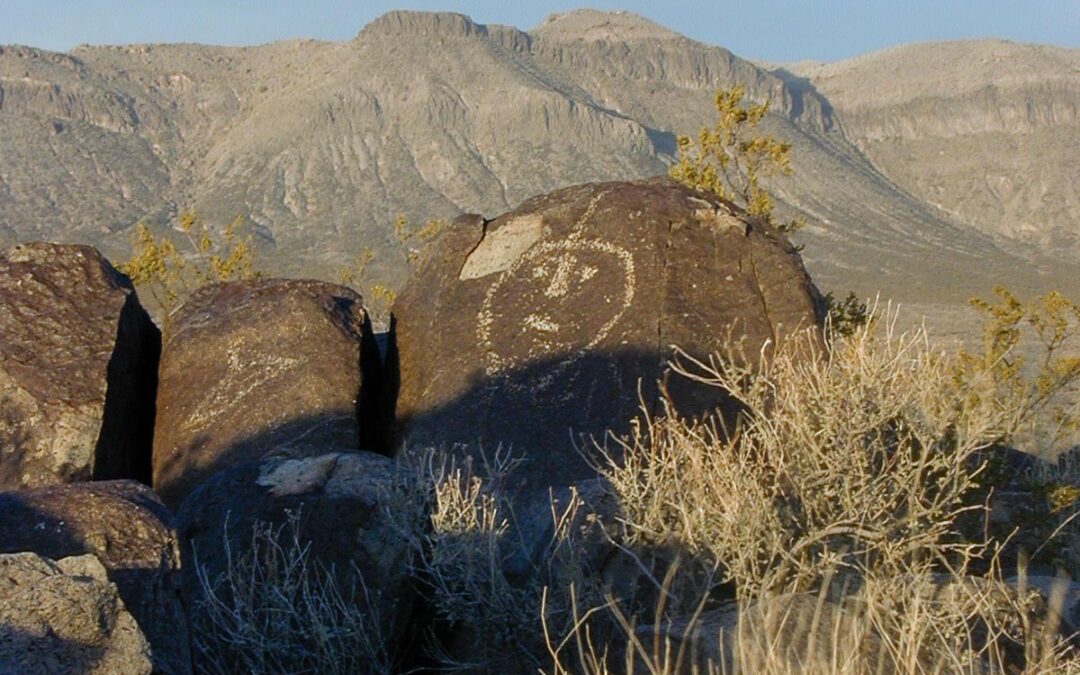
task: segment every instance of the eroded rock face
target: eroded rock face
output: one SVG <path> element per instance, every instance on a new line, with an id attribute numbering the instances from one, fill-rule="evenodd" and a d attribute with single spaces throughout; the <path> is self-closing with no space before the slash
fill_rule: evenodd
<path id="1" fill-rule="evenodd" d="M 187 621 L 180 594 L 180 555 L 171 516 L 152 490 L 134 481 L 105 481 L 45 487 L 0 494 L 0 553 L 31 552 L 53 559 L 91 554 L 101 561 L 110 581 L 115 584 L 122 600 L 150 643 L 155 672 L 176 675 L 192 672 Z"/>
<path id="2" fill-rule="evenodd" d="M 765 340 L 818 322 L 817 294 L 792 247 L 782 237 L 715 198 L 688 189 L 664 178 L 645 182 L 588 184 L 541 196 L 490 222 L 476 216 L 460 217 L 433 246 L 395 304 L 400 383 L 397 407 L 400 438 L 411 447 L 436 446 L 473 459 L 500 446 L 527 460 L 521 470 L 530 488 L 542 491 L 549 485 L 565 485 L 595 475 L 573 446 L 583 436 L 602 439 L 608 429 L 623 432 L 642 404 L 655 411 L 660 401 L 659 385 L 675 344 L 698 357 L 717 351 L 730 329 L 746 338 L 747 353 L 754 354 Z M 684 413 L 696 415 L 724 402 L 717 392 L 674 379 L 666 386 Z"/>
<path id="3" fill-rule="evenodd" d="M 141 306 L 129 280 L 113 268 L 95 249 L 85 246 L 39 243 L 15 245 L 0 256 L 0 490 L 94 479 L 130 478 L 148 482 L 154 419 L 154 395 L 161 335 Z"/>
<path id="4" fill-rule="evenodd" d="M 221 598 L 226 599 L 232 587 L 221 579 L 230 564 L 244 566 L 245 556 L 266 560 L 265 537 L 257 548 L 253 543 L 253 531 L 272 532 L 278 551 L 290 556 L 307 547 L 306 563 L 316 576 L 330 569 L 343 599 L 367 612 L 366 629 L 384 643 L 387 654 L 395 654 L 412 611 L 416 591 L 412 574 L 417 538 L 426 521 L 426 512 L 412 484 L 392 460 L 376 453 L 336 453 L 295 459 L 273 458 L 223 470 L 202 484 L 185 500 L 178 518 L 184 565 L 184 591 L 198 640 L 230 662 L 228 645 L 214 645 L 215 630 L 200 634 L 200 620 L 208 616 L 204 608 L 206 595 L 198 574 L 211 583 L 220 583 Z"/>
<path id="5" fill-rule="evenodd" d="M 0 673 L 133 675 L 152 673 L 149 645 L 121 600 L 114 585 L 108 581 L 104 569 L 93 555 L 69 558 L 55 562 L 33 553 L 0 554 Z"/>
<path id="6" fill-rule="evenodd" d="M 335 448 L 379 447 L 379 422 L 371 390 L 380 386 L 381 365 L 360 297 L 350 289 L 332 284 L 305 280 L 260 279 L 218 284 L 200 289 L 174 314 L 163 348 L 158 399 L 158 421 L 154 444 L 154 484 L 165 503 L 175 507 L 203 479 L 222 469 L 262 458 L 269 451 L 294 457 L 321 454 Z"/>

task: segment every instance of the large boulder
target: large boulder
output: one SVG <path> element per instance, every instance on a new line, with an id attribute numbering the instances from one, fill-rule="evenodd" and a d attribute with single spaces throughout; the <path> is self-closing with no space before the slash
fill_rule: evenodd
<path id="1" fill-rule="evenodd" d="M 68 558 L 55 562 L 33 553 L 0 555 L 0 672 L 33 675 L 71 674 L 132 675 L 148 674 L 152 672 L 149 646 L 132 616 L 127 612 L 113 584 L 108 581 L 103 567 L 92 555 Z"/>
<path id="2" fill-rule="evenodd" d="M 756 354 L 763 342 L 820 321 L 819 297 L 792 246 L 772 228 L 719 199 L 664 179 L 583 185 L 540 196 L 489 222 L 478 216 L 462 216 L 434 242 L 394 304 L 400 387 L 397 405 L 399 438 L 409 447 L 438 446 L 473 459 L 500 446 L 525 459 L 521 472 L 528 486 L 539 491 L 596 475 L 575 447 L 626 429 L 641 408 L 658 411 L 664 375 L 675 345 L 700 358 L 716 352 L 730 333 L 746 339 L 746 353 Z M 683 414 L 695 415 L 727 404 L 718 390 L 673 377 L 665 387 Z"/>
<path id="3" fill-rule="evenodd" d="M 40 243 L 16 244 L 0 256 L 0 490 L 96 479 L 129 478 L 149 482 L 157 366 L 161 335 L 140 303 L 129 280 L 110 265 L 97 250 L 86 246 Z"/>
<path id="4" fill-rule="evenodd" d="M 107 481 L 44 487 L 0 494 L 0 553 L 31 552 L 53 559 L 91 554 L 101 561 L 110 581 L 115 584 L 125 605 L 150 643 L 155 672 L 177 675 L 192 672 L 187 621 L 180 593 L 180 554 L 171 515 L 153 492 L 144 485 L 131 481 Z"/>
<path id="5" fill-rule="evenodd" d="M 335 448 L 378 449 L 382 424 L 377 410 L 381 363 L 361 297 L 346 287 L 310 280 L 257 279 L 216 284 L 198 290 L 174 313 L 163 345 L 153 461 L 153 484 L 167 505 L 175 507 L 204 479 L 221 469 L 259 459 L 268 451 L 297 456 L 321 454 Z"/>
<path id="6" fill-rule="evenodd" d="M 316 457 L 267 459 L 223 470 L 204 482 L 184 502 L 178 518 L 184 565 L 184 591 L 192 617 L 197 663 L 204 658 L 234 669 L 249 669 L 253 651 L 265 649 L 288 664 L 290 672 L 322 671 L 334 659 L 336 672 L 382 672 L 373 664 L 356 665 L 356 659 L 381 659 L 383 667 L 399 651 L 417 594 L 413 574 L 427 512 L 416 478 L 404 472 L 394 461 L 379 454 L 337 452 Z M 311 647 L 320 625 L 347 628 L 333 646 Z M 287 630 L 277 633 L 275 617 L 292 613 Z M 301 593 L 300 580 L 311 590 Z"/>

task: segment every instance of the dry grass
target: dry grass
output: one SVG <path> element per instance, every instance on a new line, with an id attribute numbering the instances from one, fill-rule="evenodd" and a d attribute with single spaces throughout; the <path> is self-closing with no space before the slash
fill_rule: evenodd
<path id="1" fill-rule="evenodd" d="M 310 555 L 310 545 L 301 541 L 297 517 L 283 525 L 255 524 L 250 545 L 243 554 L 234 555 L 227 537 L 222 537 L 227 567 L 219 577 L 210 579 L 204 567 L 196 565 L 204 601 L 192 610 L 193 636 L 200 671 L 212 673 L 391 673 L 391 659 L 382 640 L 377 605 L 368 601 L 367 588 L 345 589 L 337 576 Z M 355 576 L 362 585 L 362 575 Z"/>
<path id="2" fill-rule="evenodd" d="M 406 453 L 406 460 L 421 478 L 410 483 L 423 489 L 424 496 L 413 499 L 412 517 L 407 509 L 398 511 L 401 532 L 425 532 L 414 540 L 417 565 L 412 573 L 422 584 L 440 627 L 456 636 L 448 644 L 432 636 L 426 646 L 438 670 L 448 672 L 505 672 L 506 667 L 530 664 L 528 672 L 538 672 L 544 650 L 540 616 L 558 636 L 572 634 L 576 622 L 572 612 L 579 598 L 592 605 L 602 597 L 584 577 L 587 563 L 579 559 L 570 525 L 581 505 L 576 496 L 550 512 L 552 534 L 542 563 L 513 578 L 508 571 L 507 559 L 521 554 L 520 543 L 513 538 L 514 506 L 503 487 L 510 478 L 516 463 L 509 455 L 497 452 L 481 466 L 461 465 L 434 451 Z M 428 527 L 416 528 L 414 520 L 420 511 L 414 506 L 427 499 L 423 511 Z"/>
<path id="3" fill-rule="evenodd" d="M 897 576 L 978 553 L 978 547 L 956 536 L 956 520 L 975 506 L 965 501 L 983 467 L 975 454 L 1006 434 L 1010 418 L 983 396 L 971 401 L 954 384 L 953 365 L 945 354 L 931 350 L 924 331 L 898 335 L 866 329 L 824 348 L 809 334 L 798 335 L 763 355 L 759 365 L 731 365 L 749 362 L 734 346 L 726 357 L 705 363 L 683 355 L 680 373 L 732 393 L 743 409 L 731 430 L 715 418 L 698 423 L 673 416 L 643 422 L 626 441 L 622 461 L 611 461 L 606 474 L 622 500 L 632 544 L 667 544 L 675 540 L 690 552 L 723 563 L 722 581 L 735 582 L 740 598 L 815 590 L 828 572 Z"/>
<path id="4" fill-rule="evenodd" d="M 1003 393 L 998 360 L 985 359 L 980 373 L 972 361 L 933 348 L 924 329 L 898 334 L 887 319 L 825 344 L 808 334 L 766 347 L 758 359 L 747 359 L 735 343 L 717 359 L 704 362 L 683 355 L 677 370 L 696 381 L 725 389 L 742 405 L 742 413 L 726 427 L 719 418 L 690 422 L 670 413 L 658 419 L 643 418 L 623 446 L 620 460 L 609 456 L 605 473 L 620 498 L 628 547 L 663 546 L 689 552 L 692 565 L 719 568 L 718 581 L 734 585 L 737 602 L 724 610 L 711 608 L 713 588 L 701 588 L 698 608 L 657 614 L 649 627 L 612 597 L 606 608 L 618 618 L 627 641 L 626 659 L 581 668 L 557 657 L 548 672 L 634 672 L 873 673 L 1080 672 L 1057 628 L 1060 606 L 1047 609 L 1038 596 L 1006 585 L 995 553 L 1002 542 L 978 540 L 959 528 L 964 516 L 986 516 L 986 503 L 974 500 L 991 446 L 1008 441 L 1047 405 L 1034 388 L 1029 398 L 1011 381 Z M 679 591 L 678 572 L 665 582 Z"/>

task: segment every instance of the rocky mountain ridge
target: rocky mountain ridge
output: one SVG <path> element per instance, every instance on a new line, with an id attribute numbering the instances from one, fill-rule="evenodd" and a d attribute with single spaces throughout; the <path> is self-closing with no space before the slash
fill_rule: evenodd
<path id="1" fill-rule="evenodd" d="M 42 239 L 90 242 L 117 258 L 127 252 L 131 226 L 140 219 L 165 232 L 180 210 L 197 209 L 213 222 L 226 222 L 243 213 L 271 273 L 332 276 L 335 269 L 365 247 L 376 251 L 375 275 L 396 285 L 403 280 L 407 266 L 390 224 L 398 213 L 416 221 L 466 212 L 501 213 L 535 194 L 581 182 L 638 178 L 663 173 L 673 159 L 675 133 L 691 133 L 712 118 L 712 91 L 740 81 L 752 99 L 772 103 L 766 129 L 792 142 L 796 176 L 774 183 L 783 210 L 810 221 L 800 238 L 808 267 L 823 287 L 911 299 L 957 300 L 1001 282 L 1022 290 L 1041 290 L 1078 276 L 1071 258 L 1053 255 L 1075 232 L 1076 195 L 1065 184 L 1072 168 L 1067 124 L 1016 135 L 996 130 L 1001 144 L 1021 144 L 1020 167 L 1039 177 L 1010 208 L 1024 228 L 1015 232 L 983 217 L 996 203 L 971 174 L 983 154 L 960 154 L 984 136 L 949 136 L 944 161 L 926 159 L 941 142 L 933 127 L 970 114 L 960 105 L 936 122 L 907 123 L 885 100 L 864 114 L 857 79 L 865 64 L 770 71 L 714 46 L 697 43 L 635 15 L 584 10 L 553 17 L 531 31 L 479 24 L 457 13 L 392 12 L 375 20 L 347 42 L 296 40 L 242 48 L 179 45 L 79 47 L 64 55 L 16 45 L 0 50 L 0 241 Z M 1053 120 L 1080 94 L 1074 79 L 1048 68 L 1044 87 Z M 890 124 L 903 124 L 932 140 L 896 141 Z M 973 104 L 1012 110 L 1016 101 L 982 97 Z M 936 115 L 932 102 L 909 113 L 919 119 Z M 963 62 L 967 43 L 955 43 L 951 62 Z M 920 147 L 914 159 L 892 147 Z"/>
<path id="2" fill-rule="evenodd" d="M 879 170 L 914 195 L 946 211 L 954 220 L 992 235 L 1031 243 L 1044 253 L 1073 260 L 1080 251 L 1080 191 L 1077 186 L 1080 163 L 1080 50 L 991 40 L 901 46 L 833 64 L 800 64 L 790 69 L 806 78 L 834 105 L 846 134 Z"/>

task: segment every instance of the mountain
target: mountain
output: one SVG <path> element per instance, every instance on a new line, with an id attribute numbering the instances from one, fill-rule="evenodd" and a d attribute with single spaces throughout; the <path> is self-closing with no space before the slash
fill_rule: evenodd
<path id="1" fill-rule="evenodd" d="M 1043 252 L 1073 261 L 1080 255 L 1080 50 L 989 40 L 903 46 L 832 64 L 801 64 L 788 68 L 828 98 L 843 127 L 844 133 L 883 174 L 914 195 L 946 211 L 954 220 L 992 235 L 1029 242 Z"/>
<path id="2" fill-rule="evenodd" d="M 631 13 L 583 10 L 551 17 L 530 32 L 476 22 L 454 13 L 393 12 L 378 18 L 347 42 L 290 41 L 240 48 L 177 44 L 79 48 L 63 54 L 16 46 L 0 48 L 0 240 L 51 239 L 94 243 L 116 258 L 125 256 L 133 224 L 141 219 L 164 232 L 180 211 L 194 208 L 216 223 L 244 214 L 268 272 L 325 276 L 367 246 L 377 252 L 376 274 L 393 285 L 403 280 L 407 265 L 390 227 L 397 213 L 415 221 L 473 211 L 492 217 L 541 192 L 587 181 L 640 178 L 664 172 L 673 160 L 676 133 L 692 133 L 713 118 L 712 92 L 739 81 L 751 99 L 772 103 L 765 130 L 792 142 L 795 176 L 773 183 L 783 212 L 806 217 L 810 225 L 798 236 L 808 266 L 821 287 L 914 300 L 957 301 L 1002 282 L 1023 293 L 1080 279 L 1074 259 L 1057 254 L 1058 242 L 1077 230 L 1066 183 L 1077 175 L 1075 155 L 1056 150 L 1076 143 L 1075 128 L 1055 121 L 1074 108 L 1080 86 L 1048 65 L 1016 80 L 1020 92 L 1042 88 L 1054 124 L 1039 122 L 1039 142 L 1003 123 L 994 134 L 1023 148 L 1025 167 L 1036 166 L 1036 146 L 1054 145 L 1035 175 L 1052 187 L 1041 211 L 1028 199 L 1015 207 L 1040 236 L 1003 229 L 967 206 L 983 199 L 979 179 L 963 177 L 980 155 L 959 155 L 981 140 L 943 132 L 963 122 L 967 105 L 989 120 L 1015 105 L 1015 97 L 945 98 L 947 79 L 904 74 L 906 98 L 874 78 L 906 66 L 905 56 L 889 65 L 834 64 L 767 69 L 720 48 L 696 42 Z M 983 43 L 949 43 L 956 62 Z M 918 131 L 918 139 L 896 138 L 889 125 Z M 1076 62 L 1076 50 L 1045 51 Z M 911 122 L 899 122 L 891 106 L 902 106 Z M 994 82 L 990 66 L 970 75 Z M 925 159 L 940 151 L 947 159 Z"/>

